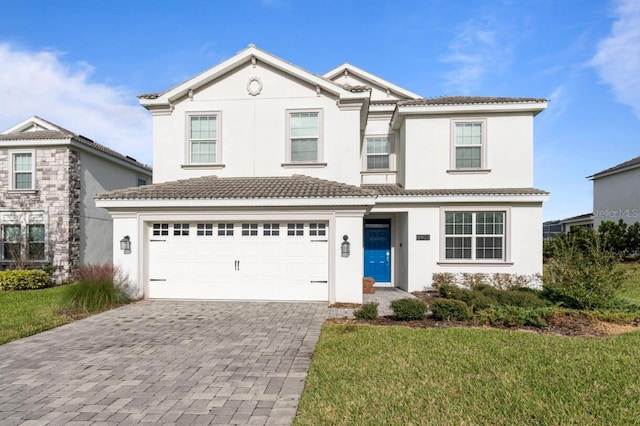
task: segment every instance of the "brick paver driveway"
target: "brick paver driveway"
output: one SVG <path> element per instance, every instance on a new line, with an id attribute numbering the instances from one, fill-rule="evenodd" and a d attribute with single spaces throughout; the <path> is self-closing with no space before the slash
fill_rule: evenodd
<path id="1" fill-rule="evenodd" d="M 97 315 L 35 336 L 0 346 L 0 425 L 27 424 L 31 425 L 60 424 L 128 424 L 141 422 L 197 424 L 289 424 L 294 416 L 309 365 L 311 355 L 327 312 L 326 304 L 303 303 L 146 301 Z"/>

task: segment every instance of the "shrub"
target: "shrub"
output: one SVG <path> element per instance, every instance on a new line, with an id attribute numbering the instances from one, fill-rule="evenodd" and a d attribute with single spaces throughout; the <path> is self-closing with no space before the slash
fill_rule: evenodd
<path id="1" fill-rule="evenodd" d="M 81 266 L 76 273 L 76 283 L 67 286 L 62 296 L 64 305 L 72 308 L 76 308 L 88 313 L 107 309 L 112 307 L 130 302 L 131 300 L 127 292 L 129 286 L 127 277 L 121 271 L 118 267 L 110 264 L 104 264 L 102 265 L 91 265 Z"/>
<path id="2" fill-rule="evenodd" d="M 615 253 L 604 249 L 600 239 L 594 231 L 583 231 L 557 239 L 558 249 L 553 258 L 549 261 L 543 287 L 544 297 L 554 302 L 559 302 L 570 308 L 583 309 L 591 309 L 605 307 L 613 300 L 624 279 L 624 273 L 617 265 L 619 258 Z"/>
<path id="3" fill-rule="evenodd" d="M 413 298 L 404 298 L 402 299 L 398 299 L 391 302 L 391 308 L 393 311 L 396 319 L 401 320 L 418 320 L 424 318 L 427 310 L 427 305 L 419 299 Z"/>
<path id="4" fill-rule="evenodd" d="M 0 272 L 0 290 L 8 291 L 15 290 L 29 290 L 45 288 L 50 285 L 50 276 L 47 272 L 40 270 L 8 270 Z"/>
<path id="5" fill-rule="evenodd" d="M 433 313 L 433 317 L 438 320 L 450 321 L 451 320 L 467 320 L 470 316 L 470 310 L 468 305 L 463 301 L 452 299 L 435 299 L 430 303 L 430 308 Z"/>
<path id="6" fill-rule="evenodd" d="M 452 273 L 432 273 L 432 287 L 437 290 L 439 290 L 441 286 L 446 285 L 456 285 L 456 275 Z"/>
<path id="7" fill-rule="evenodd" d="M 477 292 L 470 290 L 461 288 L 454 285 L 442 285 L 438 291 L 439 294 L 442 298 L 460 300 L 465 302 L 465 303 L 469 302 L 476 296 Z"/>
<path id="8" fill-rule="evenodd" d="M 488 308 L 497 304 L 496 300 L 483 294 L 477 291 L 472 298 L 466 303 L 474 312 Z"/>
<path id="9" fill-rule="evenodd" d="M 522 307 L 528 307 L 532 308 L 545 306 L 545 302 L 533 292 L 518 290 L 520 291 L 510 290 L 499 290 L 488 286 L 480 287 L 479 291 L 486 296 L 495 300 L 497 305 L 506 305 Z"/>
<path id="10" fill-rule="evenodd" d="M 548 327 L 548 320 L 552 316 L 554 311 L 552 307 L 538 308 L 527 308 L 515 306 L 496 306 L 477 312 L 474 318 L 475 322 L 480 324 L 501 325 L 509 327 L 526 326 L 531 326 L 541 328 Z"/>
<path id="11" fill-rule="evenodd" d="M 461 280 L 460 284 L 461 286 L 472 290 L 476 288 L 477 286 L 482 285 L 487 283 L 487 275 L 480 273 L 461 273 Z"/>
<path id="12" fill-rule="evenodd" d="M 370 320 L 378 318 L 378 303 L 374 302 L 369 302 L 362 305 L 359 309 L 355 310 L 353 314 L 355 318 L 359 319 Z"/>

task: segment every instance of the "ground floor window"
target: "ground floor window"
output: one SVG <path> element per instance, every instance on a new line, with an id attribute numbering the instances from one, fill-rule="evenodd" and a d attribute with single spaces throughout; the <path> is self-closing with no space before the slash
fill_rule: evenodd
<path id="1" fill-rule="evenodd" d="M 43 224 L 29 224 L 27 227 L 28 231 L 27 240 L 27 255 L 29 260 L 45 260 L 45 229 Z"/>
<path id="2" fill-rule="evenodd" d="M 456 260 L 505 260 L 505 211 L 445 211 L 445 245 L 444 249 L 445 259 Z"/>
<path id="3" fill-rule="evenodd" d="M 2 260 L 11 262 L 24 261 L 42 261 L 46 260 L 46 236 L 44 224 L 21 224 L 12 223 L 8 224 L 2 224 L 1 228 L 2 250 Z"/>
<path id="4" fill-rule="evenodd" d="M 20 259 L 21 255 L 22 228 L 20 224 L 6 224 L 2 226 L 2 239 L 3 243 L 2 245 L 3 251 L 2 256 L 3 260 L 7 260 L 11 261 Z"/>

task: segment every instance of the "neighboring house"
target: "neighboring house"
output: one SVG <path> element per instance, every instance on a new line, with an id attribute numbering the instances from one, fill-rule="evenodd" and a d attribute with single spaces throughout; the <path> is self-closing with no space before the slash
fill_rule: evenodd
<path id="1" fill-rule="evenodd" d="M 75 267 L 82 264 L 111 262 L 112 257 L 112 221 L 107 211 L 95 206 L 94 195 L 98 192 L 151 183 L 151 169 L 133 159 L 120 154 L 85 137 L 71 132 L 41 118 L 34 116 L 0 133 L 0 236 L 2 240 L 0 258 L 0 268 L 31 267 L 49 265 L 57 267 L 56 279 L 62 282 L 67 280 Z"/>
<path id="2" fill-rule="evenodd" d="M 618 222 L 621 218 L 627 225 L 640 221 L 640 156 L 587 177 L 593 181 L 593 220 L 596 230 L 603 221 Z"/>
<path id="3" fill-rule="evenodd" d="M 142 296 L 154 298 L 312 300 L 362 303 L 362 277 L 373 276 L 379 285 L 394 286 L 411 292 L 431 286 L 433 272 L 542 273 L 542 205 L 549 193 L 533 188 L 533 118 L 548 106 L 544 98 L 448 97 L 426 99 L 347 63 L 318 76 L 251 45 L 228 60 L 164 92 L 139 96 L 140 103 L 152 113 L 154 129 L 154 185 L 99 194 L 96 203 L 110 211 L 114 220 L 114 261 L 128 272 Z"/>
<path id="4" fill-rule="evenodd" d="M 548 221 L 543 223 L 543 238 L 548 239 L 552 238 L 557 234 L 570 232 L 573 227 L 593 228 L 593 213 L 588 213 L 586 214 L 578 215 L 560 220 Z"/>

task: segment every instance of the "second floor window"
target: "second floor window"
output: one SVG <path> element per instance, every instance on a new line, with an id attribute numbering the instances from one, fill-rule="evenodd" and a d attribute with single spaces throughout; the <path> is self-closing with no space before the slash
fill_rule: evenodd
<path id="1" fill-rule="evenodd" d="M 217 156 L 218 148 L 218 117 L 215 113 L 208 115 L 189 115 L 189 138 L 190 164 L 215 164 L 218 160 Z"/>
<path id="2" fill-rule="evenodd" d="M 390 145 L 388 137 L 371 137 L 366 139 L 366 152 L 367 170 L 388 170 L 390 167 Z"/>
<path id="3" fill-rule="evenodd" d="M 483 163 L 485 145 L 484 136 L 484 122 L 480 121 L 474 122 L 462 122 L 456 121 L 454 124 L 454 169 L 479 169 L 485 167 Z"/>
<path id="4" fill-rule="evenodd" d="M 314 163 L 320 161 L 320 147 L 321 143 L 320 136 L 320 111 L 306 111 L 304 112 L 290 112 L 289 119 L 289 134 L 288 149 L 289 161 L 292 163 Z"/>
<path id="5" fill-rule="evenodd" d="M 20 190 L 24 190 L 33 189 L 33 153 L 27 152 L 21 152 L 19 153 L 13 153 L 11 162 L 12 170 L 12 185 L 11 189 Z"/>

